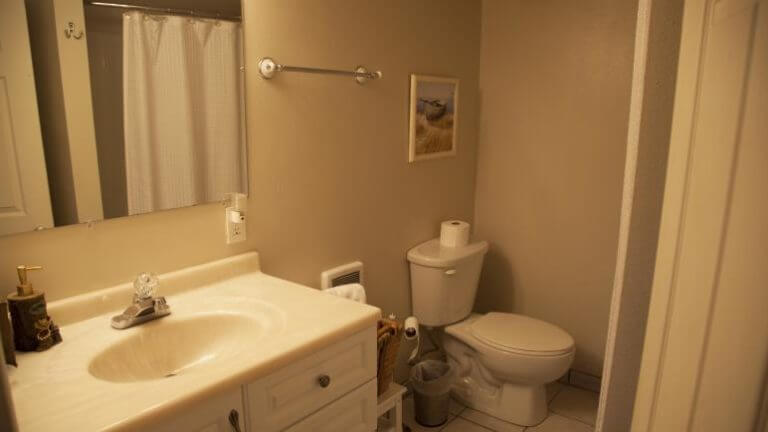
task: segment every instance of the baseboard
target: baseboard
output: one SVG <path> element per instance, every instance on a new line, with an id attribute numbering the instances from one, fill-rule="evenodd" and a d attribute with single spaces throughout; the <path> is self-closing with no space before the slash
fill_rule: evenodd
<path id="1" fill-rule="evenodd" d="M 601 377 L 599 377 L 589 374 L 571 369 L 558 381 L 562 383 L 594 392 L 599 393 L 601 388 Z"/>

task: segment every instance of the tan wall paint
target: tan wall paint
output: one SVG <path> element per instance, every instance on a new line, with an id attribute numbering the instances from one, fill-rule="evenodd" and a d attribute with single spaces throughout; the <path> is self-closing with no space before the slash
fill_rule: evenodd
<path id="1" fill-rule="evenodd" d="M 277 0 L 246 0 L 245 8 L 250 180 L 248 239 L 244 245 L 225 246 L 222 206 L 215 204 L 99 222 L 90 227 L 81 225 L 0 238 L 0 288 L 12 292 L 16 281 L 15 264 L 43 264 L 47 269 L 32 276 L 37 287 L 46 291 L 51 300 L 128 281 L 139 271 L 163 272 L 254 249 L 261 253 L 264 270 L 270 274 L 318 287 L 320 270 L 356 259 L 364 261 L 370 303 L 405 317 L 410 311 L 410 289 L 405 254 L 409 247 L 437 235 L 439 222 L 450 217 L 471 220 L 473 213 L 478 100 L 478 75 L 480 32 L 480 4 L 461 0 L 398 1 L 376 2 Z M 458 157 L 407 164 L 409 73 L 452 76 L 461 79 L 461 96 Z M 287 64 L 353 69 L 358 63 L 382 70 L 385 79 L 361 87 L 348 78 L 287 73 L 268 82 L 257 77 L 255 65 L 260 56 L 271 56 Z"/>
<path id="2" fill-rule="evenodd" d="M 248 116 L 253 197 L 251 234 L 262 254 L 265 269 L 272 274 L 315 286 L 319 284 L 319 271 L 356 259 L 363 260 L 370 303 L 403 317 L 410 312 L 410 293 L 406 251 L 415 244 L 438 235 L 440 221 L 452 217 L 470 220 L 473 216 L 478 102 L 478 78 L 480 35 L 480 3 L 455 0 L 356 2 L 345 0 L 310 2 L 303 0 L 260 0 L 247 3 L 245 33 L 246 62 L 254 65 L 258 57 L 271 56 L 284 64 L 348 69 L 360 64 L 383 71 L 383 79 L 360 86 L 348 78 L 286 73 L 267 82 L 256 77 L 255 69 L 247 71 Z M 411 72 L 460 78 L 461 84 L 457 157 L 408 164 L 409 76 Z"/>
<path id="3" fill-rule="evenodd" d="M 597 376 L 601 373 L 617 245 L 630 94 L 634 33 L 637 2 L 608 0 L 536 2 L 517 0 L 484 0 L 482 16 L 481 93 L 481 125 L 476 196 L 475 235 L 493 244 L 486 260 L 477 301 L 478 310 L 515 311 L 558 324 L 574 336 L 578 347 L 574 368 Z"/>
<path id="4" fill-rule="evenodd" d="M 246 244 L 229 246 L 225 244 L 223 207 L 218 204 L 207 205 L 97 222 L 90 226 L 83 224 L 9 236 L 0 238 L 0 288 L 5 294 L 14 291 L 17 282 L 15 266 L 19 264 L 41 264 L 45 269 L 30 276 L 36 289 L 44 290 L 49 301 L 111 286 L 131 280 L 140 271 L 150 271 L 161 273 L 239 253 L 256 248 L 251 238 Z"/>

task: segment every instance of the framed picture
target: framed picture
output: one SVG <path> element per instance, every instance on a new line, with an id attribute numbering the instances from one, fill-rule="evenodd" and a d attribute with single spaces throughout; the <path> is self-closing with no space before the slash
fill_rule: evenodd
<path id="1" fill-rule="evenodd" d="M 409 157 L 409 162 L 451 156 L 455 156 L 457 147 L 458 95 L 459 79 L 419 75 L 411 75 L 410 106 Z"/>

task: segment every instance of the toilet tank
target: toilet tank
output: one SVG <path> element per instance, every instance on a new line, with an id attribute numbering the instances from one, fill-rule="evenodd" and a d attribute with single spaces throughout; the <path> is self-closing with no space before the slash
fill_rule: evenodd
<path id="1" fill-rule="evenodd" d="M 488 242 L 482 241 L 459 247 L 442 247 L 438 239 L 433 239 L 417 246 L 408 251 L 407 258 L 410 263 L 411 283 L 413 313 L 424 326 L 444 326 L 463 320 L 472 312 L 484 256 L 488 249 Z"/>

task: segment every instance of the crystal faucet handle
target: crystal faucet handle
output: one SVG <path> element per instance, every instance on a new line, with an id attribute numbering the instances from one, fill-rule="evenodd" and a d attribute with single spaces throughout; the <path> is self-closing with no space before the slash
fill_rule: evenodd
<path id="1" fill-rule="evenodd" d="M 148 299 L 153 297 L 157 291 L 157 287 L 159 286 L 159 280 L 156 274 L 150 273 L 140 273 L 133 283 L 136 295 L 140 299 Z"/>

